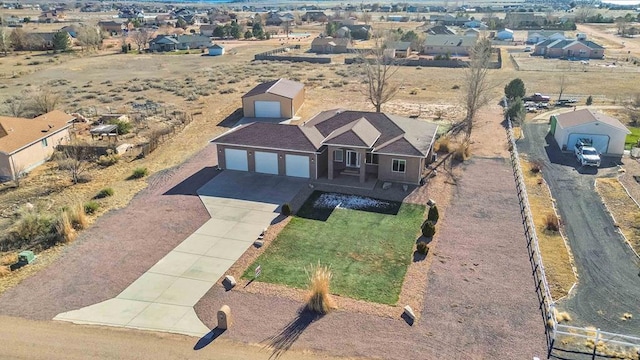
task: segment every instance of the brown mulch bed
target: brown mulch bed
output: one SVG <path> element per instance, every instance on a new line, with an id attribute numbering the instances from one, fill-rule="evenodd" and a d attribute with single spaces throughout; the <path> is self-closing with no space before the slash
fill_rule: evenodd
<path id="1" fill-rule="evenodd" d="M 427 283 L 419 290 L 426 293 L 423 309 L 417 309 L 423 315 L 415 325 L 409 326 L 401 319 L 399 310 L 394 318 L 340 310 L 318 319 L 297 316 L 303 303 L 294 296 L 231 290 L 227 292 L 220 286 L 215 286 L 195 307 L 201 319 L 212 328 L 216 325 L 216 312 L 223 303 L 230 305 L 235 321 L 233 329 L 223 336 L 248 343 L 260 343 L 266 346 L 282 346 L 282 339 L 296 347 L 325 351 L 338 355 L 351 356 L 364 356 L 389 359 L 425 358 L 430 359 L 455 358 L 530 358 L 545 355 L 544 324 L 539 311 L 525 245 L 511 170 L 504 159 L 476 159 L 466 165 L 451 205 L 442 220 Z"/>
<path id="2" fill-rule="evenodd" d="M 149 186 L 137 195 L 126 208 L 113 211 L 103 216 L 89 229 L 81 233 L 74 243 L 64 248 L 62 255 L 51 265 L 25 280 L 19 285 L 8 290 L 0 296 L 0 314 L 38 319 L 50 319 L 59 313 L 98 303 L 116 296 L 200 226 L 210 218 L 195 191 L 218 173 L 212 168 L 217 162 L 215 147 L 208 146 L 182 165 L 160 172 L 148 179 Z"/>

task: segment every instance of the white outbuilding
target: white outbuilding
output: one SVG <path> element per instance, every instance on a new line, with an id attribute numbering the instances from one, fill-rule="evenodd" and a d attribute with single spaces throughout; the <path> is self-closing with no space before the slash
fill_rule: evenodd
<path id="1" fill-rule="evenodd" d="M 602 154 L 614 156 L 619 156 L 623 154 L 625 145 L 626 136 L 631 133 L 619 120 L 601 113 L 596 112 L 590 109 L 581 109 L 551 116 L 551 125 L 550 132 L 554 137 L 559 147 L 563 150 L 571 151 L 578 140 L 585 139 Z"/>

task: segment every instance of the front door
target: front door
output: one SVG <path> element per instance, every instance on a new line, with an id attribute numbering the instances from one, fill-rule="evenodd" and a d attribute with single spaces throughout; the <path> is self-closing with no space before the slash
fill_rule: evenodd
<path id="1" fill-rule="evenodd" d="M 347 166 L 350 167 L 359 168 L 360 166 L 360 155 L 358 152 L 350 150 L 346 150 L 347 158 Z"/>

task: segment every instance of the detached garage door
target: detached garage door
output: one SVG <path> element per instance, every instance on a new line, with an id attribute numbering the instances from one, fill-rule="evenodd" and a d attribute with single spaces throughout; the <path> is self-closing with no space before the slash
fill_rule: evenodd
<path id="1" fill-rule="evenodd" d="M 276 101 L 255 101 L 255 117 L 270 118 L 281 118 L 280 102 Z"/>
<path id="2" fill-rule="evenodd" d="M 576 143 L 579 139 L 590 139 L 594 148 L 600 153 L 605 154 L 608 152 L 609 136 L 605 135 L 581 134 L 579 133 L 571 133 L 568 138 L 567 147 L 567 151 L 573 151 L 574 147 Z"/>
<path id="3" fill-rule="evenodd" d="M 225 149 L 225 155 L 226 169 L 244 171 L 248 171 L 248 165 L 247 152 L 246 150 L 230 149 Z"/>
<path id="4" fill-rule="evenodd" d="M 255 171 L 259 173 L 272 174 L 278 175 L 278 158 L 276 153 L 265 152 L 261 152 L 255 151 Z"/>
<path id="5" fill-rule="evenodd" d="M 309 156 L 289 155 L 285 155 L 285 159 L 286 173 L 287 176 L 297 177 L 308 178 L 310 177 L 309 166 Z"/>

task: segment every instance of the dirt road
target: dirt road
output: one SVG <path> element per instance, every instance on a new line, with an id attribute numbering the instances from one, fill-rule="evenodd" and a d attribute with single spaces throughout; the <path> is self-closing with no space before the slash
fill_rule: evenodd
<path id="1" fill-rule="evenodd" d="M 77 360 L 98 359 L 104 360 L 113 359 L 220 359 L 229 360 L 268 359 L 271 353 L 260 346 L 235 343 L 221 337 L 211 342 L 190 337 L 172 334 L 156 333 L 117 328 L 82 326 L 62 322 L 36 321 L 0 316 L 0 321 L 3 325 L 0 335 L 0 358 L 7 359 Z M 291 351 L 283 355 L 280 359 L 337 360 L 338 358 L 319 355 L 308 352 Z"/>
<path id="2" fill-rule="evenodd" d="M 611 52 L 620 54 L 630 52 L 631 55 L 640 56 L 640 40 L 636 38 L 623 38 L 606 31 L 606 29 L 601 26 L 580 24 L 576 26 L 578 31 L 596 37 L 601 38 L 615 45 L 608 47 Z"/>

